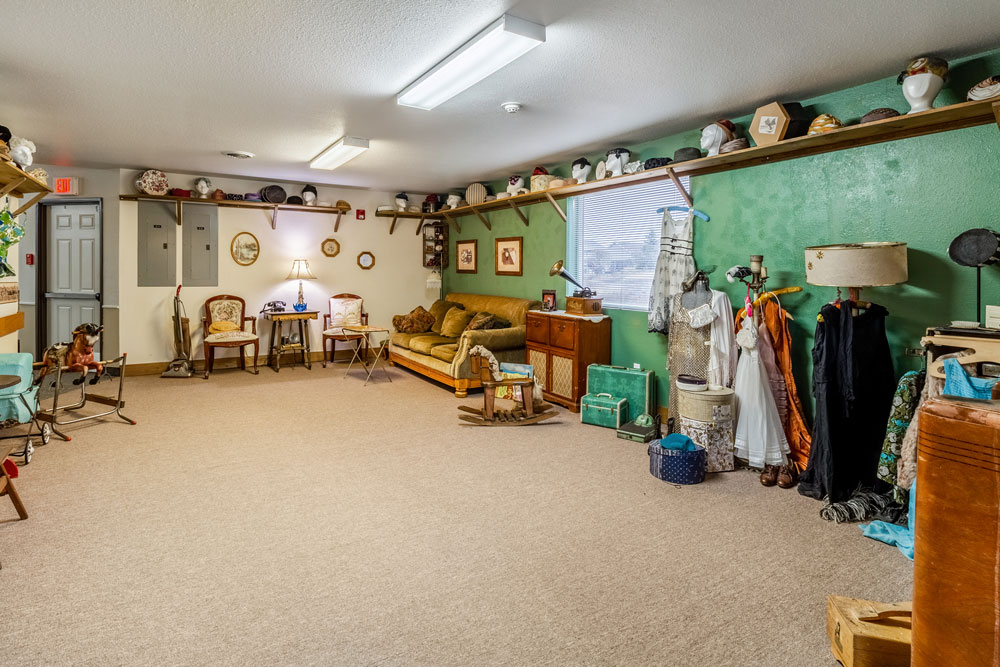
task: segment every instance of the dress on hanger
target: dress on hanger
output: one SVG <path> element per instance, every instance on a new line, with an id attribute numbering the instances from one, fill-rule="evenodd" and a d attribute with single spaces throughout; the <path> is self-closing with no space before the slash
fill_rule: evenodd
<path id="1" fill-rule="evenodd" d="M 696 271 L 693 255 L 693 226 L 694 214 L 691 210 L 681 221 L 673 220 L 670 211 L 664 209 L 661 233 L 661 243 L 651 290 L 648 317 L 648 332 L 668 334 L 674 297 L 682 291 L 682 283 Z"/>
<path id="2" fill-rule="evenodd" d="M 821 500 L 827 497 L 832 504 L 847 501 L 858 488 L 871 488 L 874 484 L 896 383 L 885 328 L 886 308 L 872 303 L 865 312 L 855 316 L 851 311 L 857 307 L 852 301 L 843 301 L 839 307 L 829 303 L 821 309 L 822 320 L 817 324 L 813 354 L 813 391 L 816 401 L 816 415 L 808 464 L 800 478 L 799 493 Z"/>
<path id="3" fill-rule="evenodd" d="M 738 347 L 735 336 L 733 310 L 729 297 L 726 293 L 713 289 L 711 305 L 716 317 L 711 323 L 710 334 L 710 360 L 707 379 L 710 385 L 726 387 L 731 387 L 735 378 L 738 354 Z"/>
<path id="4" fill-rule="evenodd" d="M 766 465 L 784 465 L 788 460 L 789 446 L 783 430 L 764 363 L 760 356 L 759 335 L 750 315 L 746 315 L 737 341 L 741 348 L 734 387 L 737 399 L 738 416 L 735 437 L 735 450 L 736 456 L 749 462 L 752 467 L 762 468 Z"/>

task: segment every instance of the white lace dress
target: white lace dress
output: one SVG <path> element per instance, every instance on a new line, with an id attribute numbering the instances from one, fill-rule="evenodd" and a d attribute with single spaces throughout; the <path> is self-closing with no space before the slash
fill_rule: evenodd
<path id="1" fill-rule="evenodd" d="M 673 297 L 682 291 L 682 283 L 696 272 L 695 263 L 692 255 L 693 241 L 693 213 L 689 212 L 685 218 L 679 221 L 673 219 L 669 211 L 664 210 L 661 234 L 661 244 L 650 294 L 648 321 L 648 332 L 668 334 Z"/>
<path id="2" fill-rule="evenodd" d="M 745 316 L 743 327 L 736 337 L 741 349 L 734 385 L 738 415 L 735 436 L 735 453 L 738 458 L 748 461 L 751 467 L 761 468 L 765 465 L 779 465 L 787 463 L 787 455 L 790 451 L 770 385 L 769 379 L 757 346 L 758 332 L 749 316 Z"/>

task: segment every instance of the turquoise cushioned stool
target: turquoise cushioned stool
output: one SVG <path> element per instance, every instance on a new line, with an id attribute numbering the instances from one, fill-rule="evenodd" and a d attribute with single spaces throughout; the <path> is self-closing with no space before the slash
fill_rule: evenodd
<path id="1" fill-rule="evenodd" d="M 33 423 L 41 430 L 43 443 L 47 443 L 51 433 L 51 427 L 47 424 L 39 424 L 35 419 L 34 408 L 39 387 L 33 387 L 33 355 L 26 353 L 0 353 L 0 375 L 16 375 L 22 379 L 17 385 L 0 390 L 0 422 L 12 419 L 20 424 Z M 25 438 L 25 445 L 20 454 L 11 453 L 11 456 L 21 456 L 25 464 L 29 463 L 33 447 L 30 440 L 31 432 L 30 427 L 28 433 L 21 433 L 17 435 L 5 436 L 0 435 L 1 439 L 14 438 Z"/>

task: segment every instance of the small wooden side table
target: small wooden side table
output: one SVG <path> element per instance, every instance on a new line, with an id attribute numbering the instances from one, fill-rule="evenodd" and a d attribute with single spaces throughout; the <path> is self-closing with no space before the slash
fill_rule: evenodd
<path id="1" fill-rule="evenodd" d="M 277 373 L 280 369 L 280 354 L 289 351 L 301 351 L 303 355 L 303 360 L 306 367 L 311 370 L 309 328 L 306 320 L 318 319 L 319 311 L 315 310 L 296 311 L 291 309 L 281 311 L 267 311 L 263 313 L 264 318 L 271 321 L 271 330 L 268 354 L 268 363 Z M 300 343 L 282 343 L 283 326 L 285 322 L 297 323 Z"/>
<path id="2" fill-rule="evenodd" d="M 365 325 L 347 325 L 342 328 L 347 333 L 363 337 L 366 345 L 355 348 L 354 355 L 344 377 L 348 376 L 355 360 L 366 366 L 366 360 L 360 357 L 359 352 L 363 346 L 366 356 L 369 349 L 376 349 L 376 354 L 371 366 L 368 371 L 364 385 L 366 386 L 377 366 L 382 362 L 382 370 L 391 383 L 392 379 L 387 370 L 383 357 L 390 339 L 390 332 L 387 328 Z"/>

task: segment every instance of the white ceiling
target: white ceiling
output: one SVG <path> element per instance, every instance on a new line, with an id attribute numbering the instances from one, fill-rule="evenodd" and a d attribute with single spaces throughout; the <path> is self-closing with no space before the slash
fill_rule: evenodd
<path id="1" fill-rule="evenodd" d="M 19 3 L 0 46 L 0 123 L 36 142 L 38 162 L 87 166 L 115 166 L 238 175 L 389 190 L 442 191 L 543 162 L 570 161 L 578 154 L 667 135 L 715 118 L 747 113 L 764 101 L 805 97 L 896 74 L 910 57 L 929 51 L 951 58 L 1000 46 L 1000 4 L 994 0 L 880 2 L 776 0 L 541 0 L 520 2 L 497 0 L 285 0 L 36 0 Z M 395 94 L 505 11 L 547 25 L 547 43 L 431 112 L 396 106 Z M 310 170 L 307 162 L 344 133 L 372 139 L 370 151 L 334 172 Z M 236 161 L 219 154 L 234 149 L 256 152 L 255 160 Z M 525 105 L 518 115 L 506 115 L 499 106 L 509 100 Z"/>

